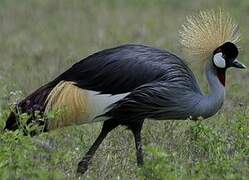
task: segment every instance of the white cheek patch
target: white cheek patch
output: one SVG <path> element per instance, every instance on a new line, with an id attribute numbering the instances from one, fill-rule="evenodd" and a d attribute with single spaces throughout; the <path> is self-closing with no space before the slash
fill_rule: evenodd
<path id="1" fill-rule="evenodd" d="M 219 68 L 225 68 L 226 66 L 226 62 L 222 55 L 222 53 L 218 53 L 214 55 L 213 60 L 214 64 Z"/>

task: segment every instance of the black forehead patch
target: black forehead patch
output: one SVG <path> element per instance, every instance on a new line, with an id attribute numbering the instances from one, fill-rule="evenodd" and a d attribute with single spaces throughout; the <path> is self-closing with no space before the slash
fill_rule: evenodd
<path id="1" fill-rule="evenodd" d="M 239 52 L 238 49 L 235 44 L 234 44 L 230 42 L 227 42 L 225 43 L 219 47 L 224 55 L 228 58 L 230 58 L 235 59 L 238 55 Z"/>

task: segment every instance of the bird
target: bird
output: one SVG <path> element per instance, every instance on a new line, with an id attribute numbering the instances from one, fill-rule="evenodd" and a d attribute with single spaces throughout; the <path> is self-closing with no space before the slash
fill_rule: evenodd
<path id="1" fill-rule="evenodd" d="M 18 114 L 23 113 L 27 113 L 32 115 L 27 123 L 37 123 L 44 126 L 44 132 L 70 125 L 103 122 L 102 128 L 99 135 L 93 144 L 78 164 L 77 173 L 83 174 L 87 171 L 89 164 L 97 149 L 105 138 L 112 130 L 121 125 L 127 127 L 132 131 L 135 142 L 137 165 L 141 166 L 144 164 L 141 132 L 143 124 L 146 119 L 155 120 L 197 120 L 201 118 L 205 119 L 210 117 L 217 113 L 222 106 L 225 98 L 226 72 L 228 68 L 235 68 L 244 69 L 247 67 L 238 61 L 240 34 L 238 27 L 229 14 L 225 13 L 224 10 L 204 10 L 193 16 L 188 16 L 179 33 L 180 43 L 185 51 L 199 62 L 200 66 L 204 66 L 209 89 L 208 93 L 203 93 L 193 73 L 184 59 L 165 49 L 161 49 L 139 44 L 127 44 L 103 50 L 95 53 L 81 60 L 72 66 L 53 80 L 42 86 L 18 103 L 7 119 L 5 129 L 8 130 L 15 130 L 19 128 L 19 121 Z M 49 118 L 44 122 L 40 122 L 36 117 L 35 110 L 45 117 L 50 111 L 60 111 L 55 118 Z"/>

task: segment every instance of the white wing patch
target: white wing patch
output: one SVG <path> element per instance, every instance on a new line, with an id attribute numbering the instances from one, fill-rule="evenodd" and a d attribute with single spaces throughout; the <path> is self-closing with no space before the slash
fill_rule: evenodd
<path id="1" fill-rule="evenodd" d="M 89 113 L 88 122 L 104 121 L 108 118 L 104 117 L 100 117 L 96 118 L 97 116 L 101 115 L 107 111 L 109 106 L 114 103 L 120 100 L 129 94 L 130 93 L 125 93 L 116 95 L 106 94 L 99 94 L 99 92 L 93 91 L 88 91 L 88 101 Z"/>

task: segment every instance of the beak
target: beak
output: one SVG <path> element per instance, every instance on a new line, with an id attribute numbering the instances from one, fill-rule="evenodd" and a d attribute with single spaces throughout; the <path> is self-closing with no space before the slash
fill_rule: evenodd
<path id="1" fill-rule="evenodd" d="M 245 65 L 241 63 L 236 59 L 235 59 L 232 64 L 232 67 L 243 69 L 247 68 L 246 67 Z"/>

